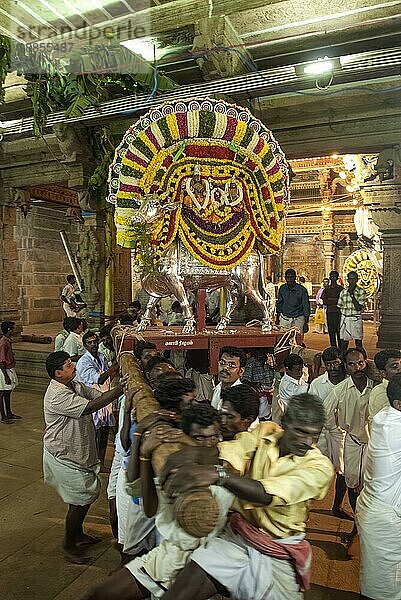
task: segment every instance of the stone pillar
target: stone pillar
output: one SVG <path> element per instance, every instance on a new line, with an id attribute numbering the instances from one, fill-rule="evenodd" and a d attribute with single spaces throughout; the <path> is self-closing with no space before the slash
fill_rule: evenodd
<path id="1" fill-rule="evenodd" d="M 392 180 L 379 184 L 364 185 L 361 190 L 365 205 L 371 210 L 372 218 L 381 231 L 383 246 L 383 273 L 382 292 L 380 312 L 381 321 L 378 333 L 378 340 L 377 347 L 382 348 L 401 348 L 401 302 L 400 298 L 401 278 L 401 181 Z"/>
<path id="2" fill-rule="evenodd" d="M 16 207 L 9 204 L 1 204 L 2 200 L 0 198 L 0 322 L 6 320 L 11 320 L 16 322 L 18 332 L 22 329 L 21 324 L 18 291 L 18 267 L 17 246 L 14 237 L 14 230 L 16 223 Z"/>
<path id="3" fill-rule="evenodd" d="M 87 304 L 87 312 L 93 314 L 89 314 L 89 321 L 94 325 L 99 325 L 101 316 L 104 310 L 104 280 L 105 258 L 105 231 L 103 219 L 103 211 L 84 210 L 82 214 L 84 222 L 81 232 L 77 258 L 85 288 L 82 294 L 83 298 Z"/>
<path id="4" fill-rule="evenodd" d="M 334 268 L 335 256 L 335 236 L 332 210 L 326 206 L 322 211 L 321 239 L 323 244 L 324 266 L 324 276 L 327 277 L 330 272 Z"/>

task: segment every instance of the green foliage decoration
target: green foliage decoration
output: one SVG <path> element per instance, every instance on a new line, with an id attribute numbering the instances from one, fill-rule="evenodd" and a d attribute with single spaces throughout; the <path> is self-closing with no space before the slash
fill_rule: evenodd
<path id="1" fill-rule="evenodd" d="M 118 44 L 86 46 L 74 50 L 58 59 L 53 52 L 40 52 L 31 45 L 26 45 L 13 41 L 0 34 L 0 84 L 2 85 L 8 72 L 13 68 L 28 81 L 27 92 L 32 100 L 35 136 L 39 137 L 43 135 L 48 115 L 53 111 L 64 110 L 66 118 L 80 118 L 88 106 L 93 106 L 101 113 L 101 103 L 108 100 L 134 94 L 140 91 L 153 90 L 156 79 L 158 92 L 176 88 L 177 84 L 169 78 L 158 71 L 143 58 L 134 54 L 124 47 Z"/>

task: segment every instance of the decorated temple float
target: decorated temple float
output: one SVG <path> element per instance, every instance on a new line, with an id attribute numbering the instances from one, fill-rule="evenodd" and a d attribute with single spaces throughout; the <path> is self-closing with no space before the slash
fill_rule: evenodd
<path id="1" fill-rule="evenodd" d="M 114 205 L 118 244 L 132 249 L 143 289 L 151 295 L 137 334 L 147 330 L 146 337 L 152 339 L 159 347 L 210 348 L 213 372 L 217 369 L 218 347 L 227 344 L 227 336 L 234 337 L 236 346 L 273 347 L 282 334 L 272 331 L 272 307 L 264 286 L 265 256 L 279 252 L 283 242 L 285 217 L 289 202 L 289 167 L 284 154 L 270 130 L 247 109 L 223 101 L 206 98 L 169 102 L 149 111 L 128 129 L 116 151 L 109 175 L 109 201 Z M 204 313 L 200 301 L 197 321 L 188 300 L 187 291 L 224 288 L 226 297 L 226 313 L 222 314 L 214 334 L 204 326 Z M 151 328 L 152 314 L 161 297 L 174 295 L 181 304 L 185 321 L 182 331 L 175 330 L 170 335 Z M 231 329 L 229 324 L 241 293 L 259 304 L 263 315 L 259 330 L 242 327 Z M 128 335 L 124 347 L 130 345 Z"/>

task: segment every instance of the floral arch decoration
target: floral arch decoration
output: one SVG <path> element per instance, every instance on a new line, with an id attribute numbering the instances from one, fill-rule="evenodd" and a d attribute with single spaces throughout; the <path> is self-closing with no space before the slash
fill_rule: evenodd
<path id="1" fill-rule="evenodd" d="M 289 201 L 289 168 L 283 152 L 270 131 L 246 109 L 220 100 L 208 99 L 193 99 L 170 102 L 150 111 L 129 128 L 117 149 L 109 173 L 109 190 L 108 201 L 115 205 L 115 220 L 117 231 L 117 244 L 134 249 L 136 245 L 136 225 L 140 211 L 151 197 L 161 204 L 160 217 L 152 227 L 150 237 L 157 256 L 161 256 L 177 236 L 196 259 L 214 269 L 232 268 L 243 261 L 255 245 L 264 253 L 275 253 L 280 249 L 283 237 L 284 220 Z M 176 206 L 172 211 L 162 210 L 163 204 Z"/>

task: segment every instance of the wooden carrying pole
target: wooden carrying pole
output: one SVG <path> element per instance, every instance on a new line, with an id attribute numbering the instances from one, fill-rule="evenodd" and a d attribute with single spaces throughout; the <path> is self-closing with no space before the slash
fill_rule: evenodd
<path id="1" fill-rule="evenodd" d="M 174 512 L 179 525 L 189 534 L 195 537 L 206 537 L 217 525 L 219 514 L 219 505 L 208 488 L 194 490 L 179 496 L 174 502 Z M 118 359 L 122 375 L 128 374 L 128 389 L 137 388 L 134 398 L 134 405 L 138 422 L 151 413 L 161 408 L 147 382 L 137 361 L 132 352 L 122 352 Z M 152 466 L 155 474 L 159 475 L 170 455 L 184 448 L 184 444 L 176 443 L 164 443 L 152 453 Z M 121 345 L 122 330 L 116 326 L 112 332 L 116 349 Z"/>

